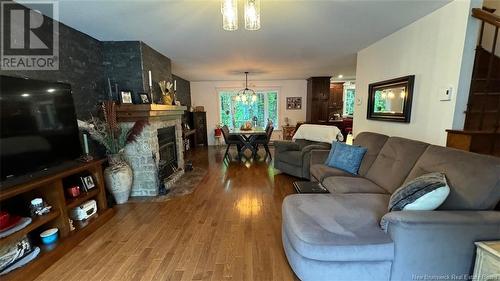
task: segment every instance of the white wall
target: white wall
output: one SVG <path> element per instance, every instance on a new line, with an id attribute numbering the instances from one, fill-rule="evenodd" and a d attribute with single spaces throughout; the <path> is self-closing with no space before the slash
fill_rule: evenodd
<path id="1" fill-rule="evenodd" d="M 279 124 L 275 127 L 276 133 L 273 134 L 273 138 L 279 138 L 281 135 L 281 126 L 285 117 L 289 117 L 290 124 L 294 124 L 298 121 L 305 121 L 306 117 L 306 106 L 307 84 L 307 80 L 273 80 L 271 81 L 253 81 L 249 82 L 249 87 L 256 90 L 277 90 L 279 101 Z M 204 106 L 207 113 L 207 121 L 208 141 L 209 145 L 214 145 L 214 131 L 216 124 L 220 123 L 219 100 L 218 91 L 223 90 L 238 90 L 244 88 L 244 82 L 238 81 L 205 81 L 201 82 L 191 82 L 191 96 L 193 106 Z M 302 97 L 302 110 L 286 110 L 286 97 Z"/>
<path id="2" fill-rule="evenodd" d="M 469 16 L 472 7 L 480 6 L 480 1 L 456 0 L 366 48 L 357 53 L 357 98 L 362 102 L 355 105 L 353 129 L 354 134 L 365 131 L 377 132 L 394 136 L 400 136 L 445 146 L 446 140 L 446 129 L 463 127 L 463 112 L 466 106 L 474 55 L 474 45 L 477 32 L 478 21 Z M 399 123 L 367 120 L 368 84 L 407 75 L 415 75 L 415 83 L 411 119 L 411 123 Z M 451 101 L 440 101 L 440 95 L 450 85 L 454 90 Z"/>

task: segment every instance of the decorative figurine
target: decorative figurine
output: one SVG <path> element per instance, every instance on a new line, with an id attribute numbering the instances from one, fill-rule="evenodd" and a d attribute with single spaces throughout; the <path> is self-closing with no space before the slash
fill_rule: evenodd
<path id="1" fill-rule="evenodd" d="M 162 81 L 158 82 L 158 83 L 162 92 L 162 96 L 161 98 L 162 104 L 168 105 L 172 105 L 175 100 L 175 94 L 173 90 L 172 91 L 173 84 L 170 82 Z"/>

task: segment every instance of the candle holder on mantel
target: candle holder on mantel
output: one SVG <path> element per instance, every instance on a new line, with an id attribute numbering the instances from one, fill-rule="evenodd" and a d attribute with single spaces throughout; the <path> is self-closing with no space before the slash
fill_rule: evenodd
<path id="1" fill-rule="evenodd" d="M 87 134 L 84 133 L 83 136 L 84 150 L 84 154 L 81 156 L 80 156 L 78 160 L 82 162 L 89 162 L 93 160 L 93 155 L 92 157 L 89 153 L 88 141 Z"/>
<path id="2" fill-rule="evenodd" d="M 172 96 L 172 103 L 171 104 L 175 106 L 176 104 L 177 106 L 176 101 L 177 101 L 176 98 L 176 92 L 174 89 Z"/>
<path id="3" fill-rule="evenodd" d="M 154 96 L 153 89 L 152 85 L 149 86 L 149 91 L 151 99 L 151 104 L 155 104 L 155 100 Z"/>

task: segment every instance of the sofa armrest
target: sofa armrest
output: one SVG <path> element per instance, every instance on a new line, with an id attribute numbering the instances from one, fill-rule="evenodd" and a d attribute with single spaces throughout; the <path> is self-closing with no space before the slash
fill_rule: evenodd
<path id="1" fill-rule="evenodd" d="M 400 211 L 387 213 L 382 219 L 381 225 L 395 243 L 395 256 L 392 269 L 391 280 L 411 280 L 419 276 L 466 276 L 471 273 L 474 263 L 475 241 L 500 240 L 500 212 L 494 211 Z"/>
<path id="2" fill-rule="evenodd" d="M 495 224 L 500 230 L 500 212 L 494 211 L 393 211 L 395 212 L 390 212 L 383 216 L 381 223 L 381 227 L 387 232 L 390 227 L 414 227 L 434 225 L 450 226 L 457 225 L 480 225 Z"/>
<path id="3" fill-rule="evenodd" d="M 296 151 L 300 150 L 300 146 L 296 143 L 291 141 L 274 141 L 274 145 L 277 152 L 292 151 Z"/>
<path id="4" fill-rule="evenodd" d="M 317 164 L 324 164 L 330 152 L 330 150 L 314 150 L 312 151 L 311 152 L 311 158 L 310 160 L 311 166 Z"/>

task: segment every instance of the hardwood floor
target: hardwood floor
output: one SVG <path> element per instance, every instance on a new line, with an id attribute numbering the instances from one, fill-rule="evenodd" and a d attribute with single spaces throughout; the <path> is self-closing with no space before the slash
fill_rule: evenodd
<path id="1" fill-rule="evenodd" d="M 282 174 L 276 175 L 271 163 L 255 162 L 223 164 L 222 157 L 224 152 L 222 148 L 200 148 L 187 156 L 194 164 L 207 169 L 208 173 L 194 193 L 168 201 L 155 203 L 151 202 L 129 203 L 116 207 L 117 213 L 111 220 L 81 243 L 73 250 L 39 276 L 38 280 L 246 280 L 297 280 L 289 266 L 282 248 L 281 235 L 281 204 L 284 197 L 293 192 L 292 182 L 296 179 Z"/>

